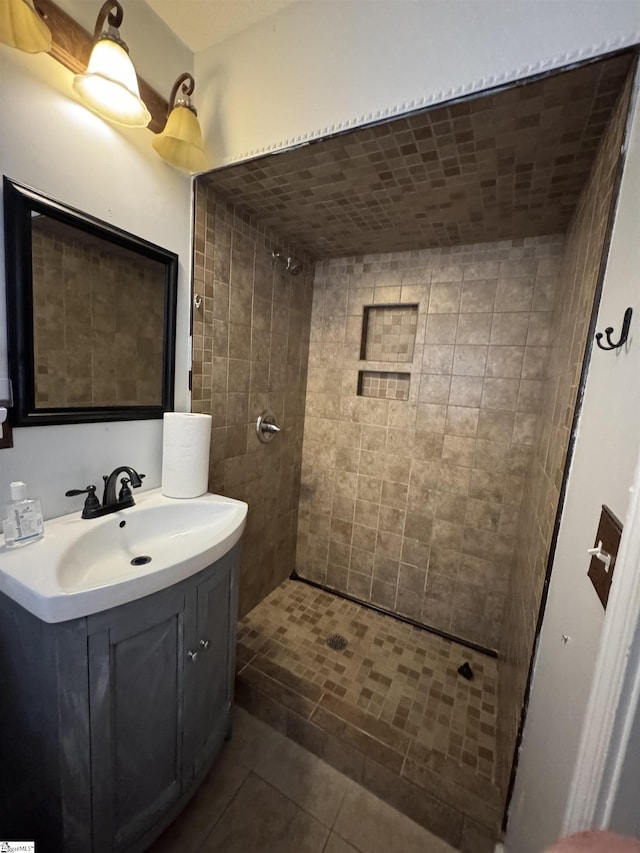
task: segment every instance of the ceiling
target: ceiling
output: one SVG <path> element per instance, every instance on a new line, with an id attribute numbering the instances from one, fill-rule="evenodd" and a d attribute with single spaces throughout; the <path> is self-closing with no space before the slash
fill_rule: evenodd
<path id="1" fill-rule="evenodd" d="M 147 0 L 148 4 L 191 51 L 197 53 L 221 42 L 297 1 L 298 0 Z"/>
<path id="2" fill-rule="evenodd" d="M 389 252 L 565 232 L 569 223 L 611 113 L 633 63 L 633 53 L 627 52 L 535 81 L 348 132 L 282 152 L 225 167 L 198 179 L 227 197 L 239 211 L 254 216 L 279 237 L 319 258 Z"/>

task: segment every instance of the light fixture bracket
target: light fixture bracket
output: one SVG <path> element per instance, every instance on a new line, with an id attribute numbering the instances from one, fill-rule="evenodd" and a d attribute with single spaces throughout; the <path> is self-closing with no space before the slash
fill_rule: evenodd
<path id="1" fill-rule="evenodd" d="M 177 106 L 188 107 L 197 117 L 197 110 L 193 105 L 190 97 L 193 93 L 195 86 L 195 81 L 191 73 L 185 72 L 178 77 L 173 86 L 170 94 L 167 118 L 174 107 Z M 178 88 L 182 88 L 180 94 L 178 94 Z"/>
<path id="2" fill-rule="evenodd" d="M 98 14 L 94 31 L 94 42 L 103 36 L 105 21 L 107 21 L 109 28 L 113 28 L 117 31 L 121 25 L 123 20 L 123 9 L 118 0 L 107 0 L 103 4 Z"/>
<path id="3" fill-rule="evenodd" d="M 123 9 L 118 0 L 106 0 L 99 12 L 94 30 L 94 44 L 99 40 L 107 40 L 112 41 L 124 49 L 127 54 L 129 53 L 128 47 L 120 35 L 119 28 L 123 20 Z"/>

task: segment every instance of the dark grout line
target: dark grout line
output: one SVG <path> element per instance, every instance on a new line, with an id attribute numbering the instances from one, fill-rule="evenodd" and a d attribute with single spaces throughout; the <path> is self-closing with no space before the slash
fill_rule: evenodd
<path id="1" fill-rule="evenodd" d="M 200 853 L 204 848 L 207 842 L 227 811 L 238 795 L 251 775 L 253 774 L 251 770 L 245 763 L 244 765 L 249 771 L 231 798 L 212 825 L 204 838 L 202 844 L 197 849 L 196 853 Z M 224 753 L 223 751 L 218 758 L 221 758 Z M 239 762 L 238 763 L 243 764 L 243 762 Z"/>
<path id="2" fill-rule="evenodd" d="M 289 577 L 290 580 L 302 583 L 360 606 L 390 618 L 454 643 L 470 649 L 494 659 L 498 658 L 497 651 L 433 627 L 425 625 L 410 617 L 388 610 L 373 603 L 364 601 L 345 593 L 299 575 L 295 569 Z"/>

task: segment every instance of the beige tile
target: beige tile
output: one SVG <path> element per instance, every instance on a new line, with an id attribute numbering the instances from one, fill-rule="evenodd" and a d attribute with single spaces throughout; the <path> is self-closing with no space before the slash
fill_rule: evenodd
<path id="1" fill-rule="evenodd" d="M 349 569 L 362 575 L 371 576 L 373 572 L 374 558 L 373 552 L 365 551 L 365 550 L 353 547 L 351 550 Z"/>
<path id="2" fill-rule="evenodd" d="M 489 313 L 476 313 L 472 314 L 461 314 L 459 318 L 457 332 L 456 343 L 460 345 L 484 345 L 489 343 L 493 315 Z"/>
<path id="3" fill-rule="evenodd" d="M 482 397 L 483 379 L 479 377 L 453 376 L 451 379 L 450 391 L 448 399 L 449 406 L 459 406 L 476 408 L 479 407 Z"/>
<path id="4" fill-rule="evenodd" d="M 451 283 L 437 282 L 432 279 L 429 303 L 429 314 L 459 314 L 461 295 L 461 283 Z"/>
<path id="5" fill-rule="evenodd" d="M 533 299 L 535 278 L 532 276 L 523 276 L 515 278 L 499 278 L 495 306 L 496 312 L 528 312 L 531 308 Z"/>
<path id="6" fill-rule="evenodd" d="M 357 849 L 345 841 L 336 834 L 331 832 L 323 853 L 357 853 Z"/>
<path id="7" fill-rule="evenodd" d="M 442 456 L 442 450 L 444 442 L 444 436 L 439 432 L 433 432 L 419 431 L 415 434 L 412 457 L 415 459 L 424 461 L 429 460 L 439 460 Z M 451 429 L 447 429 L 448 434 L 457 434 Z M 465 411 L 473 411 L 471 410 L 462 410 Z M 460 428 L 462 431 L 462 424 Z"/>
<path id="8" fill-rule="evenodd" d="M 279 741 L 275 741 L 255 765 L 254 772 L 326 826 L 332 827 L 341 804 L 350 783 L 348 779 L 302 747 L 286 738 Z"/>
<path id="9" fill-rule="evenodd" d="M 461 304 L 461 313 L 484 313 L 493 312 L 496 294 L 497 284 L 496 280 L 465 280 L 463 284 Z"/>
<path id="10" fill-rule="evenodd" d="M 437 493 L 435 515 L 436 518 L 459 523 L 464 522 L 466 513 L 467 499 L 465 496 L 455 495 L 443 493 Z"/>
<path id="11" fill-rule="evenodd" d="M 379 503 L 362 500 L 356 500 L 354 521 L 359 525 L 375 528 L 378 524 L 378 516 L 380 508 Z"/>
<path id="12" fill-rule="evenodd" d="M 387 853 L 391 850 L 400 850 L 406 853 L 454 853 L 453 848 L 412 821 L 399 813 L 373 795 L 359 788 L 353 788 L 348 791 L 337 818 L 334 828 L 334 833 L 353 845 L 362 853 Z"/>
<path id="13" fill-rule="evenodd" d="M 249 753 L 230 745 L 225 748 L 193 798 L 179 816 L 150 848 L 150 853 L 175 853 L 179 851 L 194 853 L 199 849 L 209 833 L 250 773 L 248 764 L 241 761 L 240 755 L 244 755 L 249 761 L 254 759 Z M 259 731 L 261 726 L 268 730 L 265 734 L 266 743 L 271 743 L 274 739 L 275 731 L 256 720 L 255 732 Z M 257 736 L 254 741 L 259 750 L 263 748 L 261 738 Z M 246 712 L 240 711 L 236 716 L 236 724 L 239 715 L 248 716 Z"/>
<path id="14" fill-rule="evenodd" d="M 514 411 L 517 407 L 519 387 L 520 383 L 517 379 L 500 378 L 485 378 L 482 391 L 482 408 Z"/>
<path id="15" fill-rule="evenodd" d="M 456 335 L 458 327 L 458 316 L 454 314 L 444 314 L 438 315 L 432 314 L 428 316 L 425 340 L 425 345 L 444 344 L 454 344 L 456 341 Z M 474 341 L 460 341 L 473 343 Z M 462 321 L 462 316 L 459 321 Z"/>
<path id="16" fill-rule="evenodd" d="M 274 853 L 321 853 L 329 833 L 328 828 L 305 812 L 284 795 L 252 773 L 247 779 L 233 801 L 206 840 L 201 849 L 203 853 L 237 853 L 245 853 L 251 849 Z"/>
<path id="17" fill-rule="evenodd" d="M 471 376 L 484 376 L 487 358 L 487 347 L 483 346 L 467 345 L 456 345 L 455 350 L 452 373 L 456 375 Z"/>
<path id="18" fill-rule="evenodd" d="M 527 332 L 529 325 L 530 313 L 507 313 L 499 314 L 495 313 L 493 317 L 491 328 L 490 345 L 524 345 L 527 340 Z"/>
<path id="19" fill-rule="evenodd" d="M 526 341 L 527 346 L 545 346 L 549 345 L 552 325 L 552 316 L 551 312 L 531 312 Z"/>
<path id="20" fill-rule="evenodd" d="M 408 568 L 414 566 L 422 568 L 423 572 L 426 572 L 429 558 L 429 545 L 418 540 L 403 538 L 401 557 L 401 569 L 403 564 Z M 399 581 L 400 585 L 409 588 L 409 584 Z M 416 589 L 414 584 L 410 587 L 416 592 L 421 590 Z M 424 585 L 424 578 L 422 585 Z"/>
<path id="21" fill-rule="evenodd" d="M 419 399 L 421 403 L 438 404 L 446 404 L 448 400 L 451 380 L 448 375 L 439 375 L 423 374 L 421 379 L 419 393 Z"/>
<path id="22" fill-rule="evenodd" d="M 496 378 L 520 378 L 522 371 L 524 352 L 524 347 L 512 346 L 490 346 L 488 349 L 488 354 L 486 366 L 486 376 Z"/>
<path id="23" fill-rule="evenodd" d="M 498 442 L 482 439 L 478 439 L 475 443 L 475 451 L 473 461 L 474 468 L 497 473 L 506 471 L 508 466 L 510 445 L 506 443 Z"/>
<path id="24" fill-rule="evenodd" d="M 447 406 L 447 417 L 445 430 L 448 435 L 454 435 L 468 437 L 474 437 L 477 432 L 480 412 L 479 408 L 451 406 Z"/>
<path id="25" fill-rule="evenodd" d="M 511 442 L 514 429 L 514 418 L 520 417 L 512 412 L 481 409 L 479 416 L 477 436 L 479 438 L 488 439 L 498 441 Z"/>
<path id="26" fill-rule="evenodd" d="M 419 403 L 417 407 L 416 429 L 420 431 L 425 431 L 435 433 L 444 433 L 447 413 L 447 406 L 442 404 L 429 404 Z"/>
<path id="27" fill-rule="evenodd" d="M 457 436 L 445 435 L 442 456 L 443 460 L 462 467 L 471 467 L 473 462 L 475 446 L 475 440 L 472 438 L 468 438 Z"/>
<path id="28" fill-rule="evenodd" d="M 438 344 L 428 344 L 423 347 L 422 365 L 422 369 L 424 373 L 447 374 L 452 372 L 454 349 L 454 345 Z"/>

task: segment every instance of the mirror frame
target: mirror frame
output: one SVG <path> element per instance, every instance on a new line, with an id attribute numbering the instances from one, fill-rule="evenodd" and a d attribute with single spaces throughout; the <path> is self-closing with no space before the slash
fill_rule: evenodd
<path id="1" fill-rule="evenodd" d="M 48 197 L 3 175 L 5 254 L 9 375 L 13 384 L 14 406 L 9 410 L 11 426 L 16 427 L 162 418 L 164 412 L 174 410 L 174 400 L 178 255 L 87 214 Z M 31 232 L 32 212 L 45 215 L 98 238 L 160 263 L 164 268 L 164 294 L 162 400 L 158 405 L 89 406 L 45 408 L 36 406 L 35 395 L 32 259 L 32 237 Z"/>

